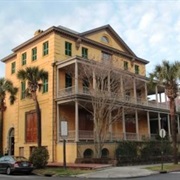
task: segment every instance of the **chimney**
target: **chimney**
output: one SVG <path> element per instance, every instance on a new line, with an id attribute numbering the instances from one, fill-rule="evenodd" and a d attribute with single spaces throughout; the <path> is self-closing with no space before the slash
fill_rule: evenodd
<path id="1" fill-rule="evenodd" d="M 42 33 L 44 31 L 39 29 L 36 31 L 35 30 L 34 36 L 36 36 Z"/>

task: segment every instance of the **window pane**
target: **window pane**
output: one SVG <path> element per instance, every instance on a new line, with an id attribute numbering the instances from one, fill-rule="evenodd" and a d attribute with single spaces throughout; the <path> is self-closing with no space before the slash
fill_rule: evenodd
<path id="1" fill-rule="evenodd" d="M 112 56 L 110 54 L 102 52 L 102 60 L 105 62 L 111 62 L 111 60 Z"/>
<path id="2" fill-rule="evenodd" d="M 88 58 L 88 49 L 83 47 L 82 48 L 82 57 L 84 58 Z"/>
<path id="3" fill-rule="evenodd" d="M 44 79 L 43 82 L 43 93 L 48 92 L 48 79 Z"/>
<path id="4" fill-rule="evenodd" d="M 44 43 L 43 44 L 43 56 L 47 55 L 48 53 L 48 47 L 49 49 L 48 41 Z"/>
<path id="5" fill-rule="evenodd" d="M 36 47 L 32 49 L 32 61 L 36 60 L 37 58 L 37 48 Z"/>
<path id="6" fill-rule="evenodd" d="M 65 42 L 65 55 L 71 56 L 72 54 L 72 44 L 68 42 Z"/>
<path id="7" fill-rule="evenodd" d="M 16 63 L 14 61 L 11 65 L 11 74 L 15 73 Z"/>
<path id="8" fill-rule="evenodd" d="M 26 60 L 27 56 L 26 53 L 23 53 L 22 56 L 22 65 L 25 65 L 26 64 Z"/>
<path id="9" fill-rule="evenodd" d="M 72 78 L 70 74 L 66 74 L 65 77 L 65 88 L 71 87 L 72 85 Z"/>
<path id="10" fill-rule="evenodd" d="M 26 86 L 25 82 L 21 82 L 21 99 L 24 99 L 25 97 L 25 92 Z"/>
<path id="11" fill-rule="evenodd" d="M 124 64 L 124 70 L 128 70 L 128 62 L 125 61 Z"/>
<path id="12" fill-rule="evenodd" d="M 135 65 L 135 74 L 139 74 L 139 66 L 137 65 Z"/>

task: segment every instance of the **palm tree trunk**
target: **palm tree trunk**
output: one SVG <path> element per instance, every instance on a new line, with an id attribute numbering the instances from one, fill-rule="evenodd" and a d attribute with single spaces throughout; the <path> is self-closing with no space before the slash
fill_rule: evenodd
<path id="1" fill-rule="evenodd" d="M 41 145 L 41 130 L 42 132 L 41 127 L 41 113 L 38 100 L 36 98 L 35 102 L 36 106 L 37 120 L 37 143 L 38 147 L 41 147 L 42 143 Z"/>
<path id="2" fill-rule="evenodd" d="M 3 154 L 3 111 L 1 107 L 0 116 L 0 156 L 4 155 Z"/>
<path id="3" fill-rule="evenodd" d="M 176 99 L 172 98 L 170 100 L 170 108 L 171 124 L 172 137 L 173 149 L 173 158 L 174 164 L 178 164 L 177 151 L 177 139 L 176 126 L 175 111 L 176 111 L 175 108 L 175 100 Z"/>

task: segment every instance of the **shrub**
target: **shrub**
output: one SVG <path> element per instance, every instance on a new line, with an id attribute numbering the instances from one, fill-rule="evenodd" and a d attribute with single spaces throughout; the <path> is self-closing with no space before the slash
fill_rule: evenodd
<path id="1" fill-rule="evenodd" d="M 29 159 L 30 162 L 34 164 L 33 165 L 36 167 L 34 168 L 43 168 L 47 165 L 49 157 L 49 155 L 48 150 L 44 147 L 38 147 L 34 149 Z"/>

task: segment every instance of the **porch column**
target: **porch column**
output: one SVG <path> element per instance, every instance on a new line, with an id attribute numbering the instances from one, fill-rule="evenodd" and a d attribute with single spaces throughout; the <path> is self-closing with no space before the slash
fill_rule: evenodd
<path id="1" fill-rule="evenodd" d="M 136 79 L 134 77 L 133 83 L 134 95 L 134 101 L 136 104 L 137 100 L 136 87 Z"/>
<path id="2" fill-rule="evenodd" d="M 159 97 L 160 103 L 162 102 L 161 93 L 159 93 Z"/>
<path id="3" fill-rule="evenodd" d="M 113 140 L 112 137 L 112 129 L 111 116 L 111 112 L 109 115 L 109 139 L 108 140 L 112 141 Z"/>
<path id="4" fill-rule="evenodd" d="M 178 130 L 178 134 L 180 134 L 180 124 L 179 119 L 179 115 L 177 115 L 177 120 Z"/>
<path id="5" fill-rule="evenodd" d="M 161 126 L 161 120 L 160 113 L 158 113 L 158 126 L 160 132 Z M 159 133 L 159 132 L 158 131 L 158 133 Z"/>
<path id="6" fill-rule="evenodd" d="M 60 129 L 61 129 L 60 125 L 60 121 L 59 108 L 59 104 L 57 104 L 57 126 L 58 124 L 57 128 L 58 126 L 57 135 L 57 141 L 61 140 L 60 139 Z"/>
<path id="7" fill-rule="evenodd" d="M 123 78 L 122 74 L 120 79 L 121 91 L 121 96 L 124 97 L 124 92 L 123 94 L 124 90 L 123 82 Z"/>
<path id="8" fill-rule="evenodd" d="M 59 68 L 57 68 L 57 74 L 56 72 L 57 82 L 57 89 L 56 87 L 57 93 L 57 98 L 59 95 L 59 88 L 60 90 L 59 83 Z"/>
<path id="9" fill-rule="evenodd" d="M 93 89 L 96 89 L 96 78 L 94 70 L 93 73 Z"/>
<path id="10" fill-rule="evenodd" d="M 78 92 L 78 64 L 79 63 L 75 62 L 75 94 L 79 93 Z"/>
<path id="11" fill-rule="evenodd" d="M 124 107 L 122 107 L 122 121 L 123 133 L 123 137 L 125 141 L 126 139 L 126 131 L 125 124 L 125 120 Z"/>
<path id="12" fill-rule="evenodd" d="M 169 114 L 167 115 L 168 125 L 168 129 L 169 137 L 171 137 L 171 132 L 170 119 Z"/>
<path id="13" fill-rule="evenodd" d="M 78 102 L 76 99 L 75 104 L 75 142 L 78 142 L 79 140 L 79 117 L 78 106 Z"/>
<path id="14" fill-rule="evenodd" d="M 156 104 L 158 104 L 158 89 L 156 84 L 155 88 L 156 98 Z"/>
<path id="15" fill-rule="evenodd" d="M 150 123 L 149 111 L 147 111 L 147 121 L 148 131 L 148 135 L 150 139 L 151 136 Z"/>
<path id="16" fill-rule="evenodd" d="M 147 91 L 147 83 L 145 81 L 145 101 L 147 101 L 148 92 Z"/>
<path id="17" fill-rule="evenodd" d="M 136 128 L 137 140 L 141 139 L 140 138 L 139 135 L 140 137 L 139 133 L 139 129 L 138 118 L 138 113 L 136 108 L 135 113 Z"/>

